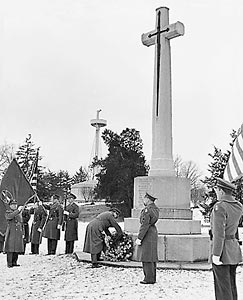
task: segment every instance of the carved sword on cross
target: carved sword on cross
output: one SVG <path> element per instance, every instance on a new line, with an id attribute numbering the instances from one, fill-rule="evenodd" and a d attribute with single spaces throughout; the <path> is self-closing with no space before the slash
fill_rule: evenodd
<path id="1" fill-rule="evenodd" d="M 174 23 L 169 25 L 169 16 L 167 8 L 162 7 L 156 10 L 156 30 L 151 31 L 142 35 L 142 43 L 146 46 L 156 45 L 156 62 L 155 66 L 156 68 L 155 72 L 156 76 L 156 115 L 158 118 L 159 112 L 160 86 L 161 86 L 160 77 L 161 69 L 163 72 L 163 61 L 162 56 L 163 54 L 168 55 L 167 53 L 163 53 L 162 51 L 170 51 L 170 47 L 169 40 L 179 36 L 184 35 L 184 27 L 183 23 L 179 22 Z M 168 47 L 165 47 L 167 43 Z M 170 59 L 170 52 L 169 57 Z"/>

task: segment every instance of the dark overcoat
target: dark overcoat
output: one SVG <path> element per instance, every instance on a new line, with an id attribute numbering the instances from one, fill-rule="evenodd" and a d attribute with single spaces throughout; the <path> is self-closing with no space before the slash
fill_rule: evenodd
<path id="1" fill-rule="evenodd" d="M 28 223 L 30 219 L 30 213 L 28 209 L 24 209 L 22 212 L 22 220 L 23 224 L 24 238 L 24 243 L 29 243 L 30 239 L 29 227 L 29 223 Z"/>
<path id="2" fill-rule="evenodd" d="M 153 203 L 152 203 L 147 206 L 141 211 L 140 220 L 140 227 L 138 235 L 138 239 L 142 241 L 140 247 L 139 245 L 137 249 L 138 253 L 138 260 L 144 262 L 157 262 L 158 260 L 157 244 L 158 242 L 158 234 L 157 229 L 155 225 L 159 217 L 159 208 Z"/>
<path id="3" fill-rule="evenodd" d="M 43 229 L 44 226 L 47 218 L 47 213 L 45 209 L 42 205 L 40 205 L 35 208 L 32 208 L 30 211 L 31 214 L 34 214 L 31 229 L 30 240 L 32 244 L 41 244 L 42 237 L 42 233 L 38 231 L 39 227 L 41 229 Z"/>
<path id="4" fill-rule="evenodd" d="M 74 203 L 67 205 L 66 210 L 67 212 L 68 210 L 69 214 L 70 215 L 63 217 L 66 218 L 65 223 L 65 233 L 64 240 L 69 241 L 73 241 L 78 240 L 78 225 L 79 209 L 78 205 Z"/>
<path id="5" fill-rule="evenodd" d="M 63 219 L 63 210 L 62 206 L 58 203 L 54 203 L 49 206 L 50 205 L 43 204 L 44 207 L 49 210 L 49 214 L 47 219 L 43 234 L 43 237 L 50 239 L 60 240 L 60 229 L 56 228 L 59 226 L 57 225 L 62 225 Z"/>
<path id="6" fill-rule="evenodd" d="M 101 252 L 104 248 L 104 233 L 109 236 L 111 236 L 111 234 L 109 230 L 109 227 L 113 227 L 117 230 L 118 237 L 122 235 L 122 231 L 120 226 L 119 225 L 116 221 L 112 213 L 113 212 L 108 211 L 100 214 L 87 225 L 83 251 L 89 253 L 93 254 L 97 254 Z"/>
<path id="7" fill-rule="evenodd" d="M 8 252 L 12 252 L 23 253 L 24 251 L 24 246 L 23 237 L 24 233 L 23 230 L 22 217 L 18 209 L 15 210 L 7 209 L 5 215 L 7 222 L 7 226 L 5 238 L 4 247 L 3 251 L 6 253 Z"/>
<path id="8" fill-rule="evenodd" d="M 237 232 L 240 218 L 241 218 L 243 211 L 242 204 L 234 199 L 231 195 L 224 195 L 222 200 L 221 198 L 218 203 L 215 204 L 211 215 L 210 222 L 212 234 L 211 249 L 211 255 L 220 256 L 220 260 L 225 264 L 235 265 L 242 261 L 242 255 L 239 243 L 236 237 Z"/>

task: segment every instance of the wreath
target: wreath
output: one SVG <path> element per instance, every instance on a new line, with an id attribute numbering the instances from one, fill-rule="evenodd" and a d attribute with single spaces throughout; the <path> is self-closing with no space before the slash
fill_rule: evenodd
<path id="1" fill-rule="evenodd" d="M 106 237 L 105 241 L 106 245 L 106 248 L 104 252 L 104 258 L 109 261 L 127 261 L 132 258 L 133 252 L 133 242 L 132 237 L 127 234 L 128 233 L 123 233 L 119 240 L 117 238 L 117 233 L 113 233 L 110 238 Z"/>

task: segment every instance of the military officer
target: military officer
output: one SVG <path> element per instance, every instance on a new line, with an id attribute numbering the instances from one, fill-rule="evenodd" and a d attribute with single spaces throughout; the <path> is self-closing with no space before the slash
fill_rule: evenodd
<path id="1" fill-rule="evenodd" d="M 157 246 L 158 240 L 158 234 L 157 229 L 155 225 L 159 217 L 159 209 L 154 202 L 156 198 L 147 193 L 146 193 L 144 197 L 144 202 L 145 208 L 141 211 L 140 220 L 140 227 L 139 231 L 138 236 L 135 243 L 138 247 L 138 259 L 142 262 L 144 275 L 144 280 L 140 281 L 141 284 L 154 284 L 156 281 L 156 264 L 158 260 Z"/>
<path id="2" fill-rule="evenodd" d="M 117 208 L 112 208 L 111 211 L 107 211 L 100 214 L 95 218 L 87 225 L 84 244 L 83 251 L 91 254 L 92 267 L 95 268 L 99 267 L 98 263 L 102 250 L 104 250 L 105 245 L 103 231 L 108 237 L 112 236 L 109 230 L 109 227 L 114 227 L 117 232 L 117 241 L 122 235 L 122 230 L 116 220 L 120 216 L 120 212 Z"/>
<path id="3" fill-rule="evenodd" d="M 9 202 L 9 206 L 6 210 L 5 217 L 7 221 L 7 227 L 6 232 L 3 252 L 7 254 L 7 266 L 10 268 L 20 266 L 17 262 L 19 253 L 23 253 L 24 249 L 24 244 L 23 237 L 24 233 L 22 223 L 22 219 L 21 212 L 23 211 L 24 207 L 25 206 L 17 206 L 17 200 L 13 199 Z"/>
<path id="4" fill-rule="evenodd" d="M 30 209 L 30 214 L 34 214 L 32 223 L 30 236 L 31 248 L 31 253 L 34 254 L 39 254 L 39 245 L 41 244 L 42 238 L 42 231 L 46 221 L 47 217 L 47 213 L 45 208 L 43 207 L 42 202 L 40 200 L 35 203 L 33 208 Z"/>
<path id="5" fill-rule="evenodd" d="M 220 178 L 216 178 L 217 181 L 215 190 L 218 201 L 213 208 L 210 221 L 212 236 L 211 255 L 214 280 L 215 298 L 218 300 L 237 300 L 236 271 L 237 266 L 242 260 L 242 256 L 240 246 L 237 238 L 236 237 L 239 221 L 243 213 L 242 204 L 235 199 L 232 194 L 236 187 L 232 184 Z"/>
<path id="6" fill-rule="evenodd" d="M 48 249 L 48 255 L 52 255 L 56 254 L 57 243 L 60 238 L 60 230 L 62 226 L 63 218 L 63 209 L 59 201 L 60 197 L 58 195 L 54 195 L 50 198 L 52 199 L 52 203 L 53 204 L 49 205 L 43 203 L 43 205 L 48 211 L 49 209 L 49 213 L 44 229 L 43 236 L 47 238 L 48 239 L 47 243 Z"/>
<path id="7" fill-rule="evenodd" d="M 78 240 L 78 226 L 79 208 L 77 204 L 73 201 L 77 198 L 74 194 L 70 193 L 67 197 L 68 204 L 65 210 L 64 211 L 64 218 L 65 226 L 64 230 L 65 230 L 64 240 L 66 241 L 65 254 L 72 254 L 74 249 L 74 244 L 75 240 Z"/>
<path id="8" fill-rule="evenodd" d="M 29 243 L 29 237 L 30 239 L 29 232 L 29 223 L 28 223 L 30 219 L 30 213 L 28 209 L 26 208 L 24 208 L 22 212 L 23 229 L 24 233 L 24 249 L 23 253 L 20 254 L 25 254 L 26 246 L 27 243 Z"/>

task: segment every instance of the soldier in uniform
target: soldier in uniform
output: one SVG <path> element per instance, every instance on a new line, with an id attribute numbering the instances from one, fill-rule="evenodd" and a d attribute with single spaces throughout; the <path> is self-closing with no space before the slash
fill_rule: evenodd
<path id="1" fill-rule="evenodd" d="M 77 204 L 73 201 L 77 198 L 74 194 L 71 193 L 67 196 L 68 204 L 64 212 L 64 219 L 65 229 L 64 227 L 65 233 L 64 240 L 66 241 L 65 254 L 72 254 L 74 249 L 74 241 L 79 239 L 78 238 L 78 226 L 79 208 Z"/>
<path id="2" fill-rule="evenodd" d="M 146 193 L 144 197 L 144 202 L 145 208 L 141 211 L 140 220 L 140 227 L 139 231 L 138 236 L 135 243 L 138 247 L 138 259 L 142 262 L 144 275 L 144 280 L 140 281 L 141 284 L 154 284 L 156 281 L 156 264 L 158 260 L 157 246 L 158 240 L 158 234 L 157 229 L 155 225 L 159 217 L 159 209 L 154 202 L 156 198 L 147 193 Z"/>
<path id="3" fill-rule="evenodd" d="M 122 235 L 122 230 L 116 220 L 120 214 L 119 210 L 115 208 L 112 208 L 111 211 L 107 211 L 100 214 L 87 225 L 86 231 L 83 251 L 91 254 L 92 267 L 95 268 L 99 267 L 98 262 L 100 258 L 101 253 L 105 246 L 104 236 L 103 231 L 108 237 L 112 236 L 109 230 L 109 227 L 114 227 L 117 232 L 117 241 Z"/>
<path id="4" fill-rule="evenodd" d="M 52 255 L 56 254 L 57 243 L 60 238 L 60 230 L 62 226 L 63 218 L 63 209 L 59 201 L 60 196 L 56 195 L 52 195 L 52 203 L 51 205 L 43 204 L 44 207 L 48 210 L 49 210 L 49 213 L 46 224 L 44 229 L 43 236 L 47 238 L 48 239 L 47 243 L 48 249 L 48 255 Z"/>
<path id="5" fill-rule="evenodd" d="M 45 209 L 42 204 L 42 201 L 37 201 L 34 206 L 34 207 L 30 209 L 30 214 L 34 214 L 32 223 L 30 236 L 31 248 L 31 253 L 34 254 L 39 254 L 39 245 L 41 244 L 42 238 L 42 231 L 46 221 L 47 217 L 47 213 Z"/>
<path id="6" fill-rule="evenodd" d="M 220 178 L 216 178 L 217 182 L 215 190 L 218 201 L 213 208 L 210 221 L 212 237 L 211 257 L 214 280 L 215 298 L 218 300 L 237 300 L 236 271 L 237 266 L 242 260 L 242 255 L 238 239 L 236 237 L 239 221 L 243 213 L 242 204 L 235 199 L 232 194 L 236 187 L 232 184 Z"/>
<path id="7" fill-rule="evenodd" d="M 17 266 L 21 266 L 17 263 L 19 253 L 23 253 L 24 249 L 24 245 L 23 238 L 24 233 L 23 229 L 21 212 L 23 211 L 24 207 L 22 206 L 17 207 L 17 202 L 14 198 L 10 202 L 5 214 L 5 217 L 7 221 L 7 226 L 3 251 L 7 254 L 7 265 L 9 268 Z"/>
<path id="8" fill-rule="evenodd" d="M 24 208 L 22 212 L 23 229 L 24 233 L 24 249 L 23 253 L 20 254 L 25 254 L 26 246 L 27 243 L 29 243 L 29 225 L 28 223 L 30 219 L 30 213 L 28 209 L 26 208 Z"/>

